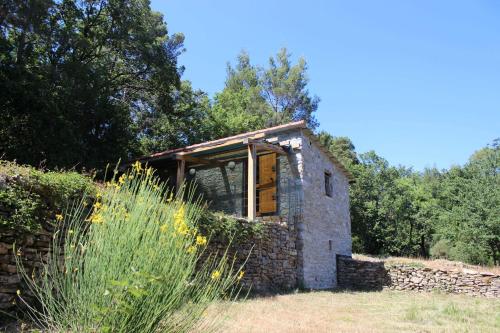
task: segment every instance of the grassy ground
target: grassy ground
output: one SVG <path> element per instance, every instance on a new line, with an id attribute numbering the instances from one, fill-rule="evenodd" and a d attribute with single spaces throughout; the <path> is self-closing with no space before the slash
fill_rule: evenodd
<path id="1" fill-rule="evenodd" d="M 387 291 L 377 292 L 332 292 L 322 291 L 252 299 L 235 303 L 229 307 L 224 325 L 219 331 L 224 332 L 263 332 L 267 333 L 276 332 L 500 332 L 500 300 L 433 293 L 418 293 Z M 217 311 L 216 307 L 210 311 Z"/>

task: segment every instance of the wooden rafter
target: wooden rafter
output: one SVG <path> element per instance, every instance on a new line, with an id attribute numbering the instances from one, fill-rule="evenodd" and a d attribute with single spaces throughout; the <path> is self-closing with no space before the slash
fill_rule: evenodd
<path id="1" fill-rule="evenodd" d="M 285 155 L 287 154 L 285 150 L 282 147 L 268 143 L 251 139 L 244 139 L 242 144 L 248 145 L 252 145 L 258 150 L 265 150 L 274 152 L 281 155 Z"/>
<path id="2" fill-rule="evenodd" d="M 219 160 L 210 159 L 195 157 L 181 153 L 176 155 L 176 159 L 178 160 L 182 160 L 187 162 L 199 164 L 203 164 L 217 166 L 224 166 L 224 163 L 217 161 Z"/>
<path id="3" fill-rule="evenodd" d="M 287 154 L 282 147 L 276 145 L 265 143 L 254 143 L 253 145 L 255 146 L 257 150 L 265 150 L 274 152 L 281 155 L 285 155 Z"/>
<path id="4" fill-rule="evenodd" d="M 210 145 L 199 147 L 182 153 L 185 154 L 190 154 L 202 152 L 212 150 L 212 149 L 225 147 L 238 144 L 241 144 L 244 139 L 240 138 L 237 138 L 229 140 L 219 143 L 215 142 L 210 144 Z M 265 134 L 260 133 L 253 136 L 252 135 L 252 140 L 253 140 L 265 137 Z"/>

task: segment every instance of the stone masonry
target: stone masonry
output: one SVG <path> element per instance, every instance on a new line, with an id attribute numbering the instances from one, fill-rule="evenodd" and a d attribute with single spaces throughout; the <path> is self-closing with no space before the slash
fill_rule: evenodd
<path id="1" fill-rule="evenodd" d="M 293 289 L 297 287 L 297 268 L 296 229 L 293 223 L 289 223 L 284 217 L 262 217 L 258 222 L 249 222 L 243 219 L 238 220 L 241 223 L 263 223 L 262 236 L 244 240 L 240 243 L 234 244 L 229 248 L 228 257 L 231 259 L 235 257 L 235 268 L 238 268 L 246 262 L 243 269 L 245 274 L 242 280 L 243 287 L 251 292 L 260 293 L 274 292 Z M 227 242 L 215 239 L 211 241 L 206 253 L 223 253 L 228 246 Z"/>
<path id="2" fill-rule="evenodd" d="M 469 270 L 458 271 L 456 270 L 450 270 L 434 269 L 426 267 L 418 267 L 401 264 L 388 264 L 381 261 L 374 262 L 353 259 L 349 257 L 338 256 L 338 285 L 342 288 L 357 290 L 375 290 L 388 289 L 408 291 L 428 292 L 438 290 L 443 292 L 459 294 L 464 294 L 472 296 L 500 297 L 500 275 Z"/>
<path id="3" fill-rule="evenodd" d="M 17 270 L 16 261 L 16 254 L 22 261 L 25 269 L 28 274 L 34 270 L 40 268 L 42 263 L 46 261 L 52 241 L 52 233 L 46 230 L 41 230 L 34 234 L 24 233 L 17 233 L 12 231 L 2 232 L 0 235 L 0 311 L 5 311 L 9 312 L 15 309 L 20 302 L 17 296 L 17 290 L 20 290 L 25 300 L 30 301 L 31 297 L 26 288 L 24 288 Z"/>
<path id="4" fill-rule="evenodd" d="M 333 288 L 337 286 L 336 262 L 336 255 L 351 255 L 352 246 L 349 207 L 349 200 L 348 179 L 327 156 L 311 138 L 303 134 L 301 138 L 301 156 L 302 164 L 300 169 L 304 198 L 302 223 L 299 227 L 299 241 L 303 259 L 303 287 L 317 289 Z M 332 197 L 325 195 L 325 173 L 331 174 L 332 184 Z"/>

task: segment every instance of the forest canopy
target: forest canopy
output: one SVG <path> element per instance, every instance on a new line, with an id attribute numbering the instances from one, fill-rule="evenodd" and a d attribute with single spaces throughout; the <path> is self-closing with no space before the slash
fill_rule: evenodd
<path id="1" fill-rule="evenodd" d="M 152 10 L 147 0 L 59 1 L 44 0 L 34 1 L 5 0 L 0 6 L 0 158 L 48 168 L 102 169 L 107 163 L 265 127 L 303 119 L 313 131 L 319 126 L 316 114 L 320 99 L 308 91 L 307 61 L 301 58 L 294 62 L 289 51 L 283 48 L 270 57 L 265 67 L 253 64 L 248 53 L 243 51 L 237 56 L 236 63 L 227 65 L 225 85 L 222 90 L 211 97 L 182 78 L 184 68 L 178 64 L 178 58 L 184 51 L 184 34 L 170 32 L 163 16 Z M 500 263 L 500 142 L 496 140 L 474 153 L 465 165 L 452 167 L 448 170 L 426 169 L 420 173 L 404 166 L 392 166 L 374 151 L 359 154 L 348 137 L 337 137 L 325 132 L 317 132 L 321 142 L 345 164 L 355 177 L 350 193 L 353 242 L 354 251 L 381 255 L 432 256 L 485 264 Z"/>

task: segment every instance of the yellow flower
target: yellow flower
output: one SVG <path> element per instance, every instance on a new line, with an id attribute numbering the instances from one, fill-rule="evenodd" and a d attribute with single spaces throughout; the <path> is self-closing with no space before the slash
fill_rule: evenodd
<path id="1" fill-rule="evenodd" d="M 183 205 L 182 204 L 174 215 L 174 227 L 176 228 L 177 232 L 183 235 L 185 235 L 189 234 L 189 229 L 185 221 L 185 206 Z"/>
<path id="2" fill-rule="evenodd" d="M 214 270 L 216 271 L 213 271 L 211 275 L 211 279 L 215 280 L 220 278 L 221 274 L 218 270 Z"/>
<path id="3" fill-rule="evenodd" d="M 57 222 L 61 222 L 63 219 L 63 215 L 61 214 L 57 214 L 55 215 L 56 219 Z"/>
<path id="4" fill-rule="evenodd" d="M 119 184 L 123 184 L 125 183 L 126 175 L 124 174 L 122 174 L 119 178 L 118 180 Z"/>
<path id="5" fill-rule="evenodd" d="M 206 245 L 207 241 L 206 237 L 199 235 L 196 238 L 196 244 L 200 246 Z"/>
<path id="6" fill-rule="evenodd" d="M 16 291 L 16 292 L 19 297 L 21 295 L 21 291 L 19 290 Z"/>
<path id="7" fill-rule="evenodd" d="M 185 216 L 185 209 L 184 204 L 182 204 L 174 215 L 174 220 L 176 223 L 180 223 L 184 220 Z"/>
<path id="8" fill-rule="evenodd" d="M 238 274 L 237 280 L 240 281 L 243 277 L 245 273 L 244 271 L 240 271 L 239 276 Z"/>
<path id="9" fill-rule="evenodd" d="M 160 230 L 162 233 L 166 233 L 168 229 L 168 225 L 167 224 L 163 224 L 160 228 Z"/>
<path id="10" fill-rule="evenodd" d="M 90 217 L 89 221 L 93 223 L 100 224 L 104 222 L 104 219 L 102 215 L 100 214 L 94 214 Z"/>
<path id="11" fill-rule="evenodd" d="M 186 235 L 189 234 L 189 229 L 187 225 L 183 222 L 182 224 L 177 227 L 177 232 L 182 235 Z"/>
<path id="12" fill-rule="evenodd" d="M 136 161 L 133 165 L 133 167 L 137 173 L 140 173 L 143 169 L 141 163 L 138 161 Z"/>
<path id="13" fill-rule="evenodd" d="M 93 206 L 95 210 L 99 210 L 102 206 L 102 204 L 100 202 L 96 201 Z"/>
<path id="14" fill-rule="evenodd" d="M 196 252 L 196 247 L 192 245 L 187 248 L 187 252 L 188 254 L 192 254 Z"/>
<path id="15" fill-rule="evenodd" d="M 146 170 L 146 176 L 148 177 L 152 174 L 153 170 L 151 167 L 148 167 Z"/>
<path id="16" fill-rule="evenodd" d="M 113 180 L 113 182 L 106 182 L 106 186 L 109 187 L 114 187 L 116 191 L 117 190 L 120 189 L 120 186 L 117 182 L 116 184 Z"/>

